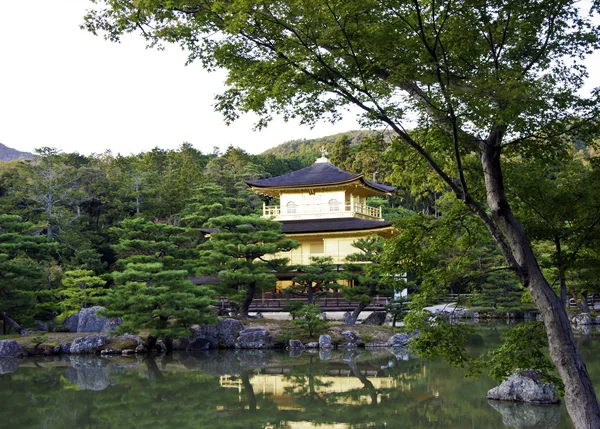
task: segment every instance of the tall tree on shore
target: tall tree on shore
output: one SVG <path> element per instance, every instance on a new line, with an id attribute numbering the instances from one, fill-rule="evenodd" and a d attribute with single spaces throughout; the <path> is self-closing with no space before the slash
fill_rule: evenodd
<path id="1" fill-rule="evenodd" d="M 287 263 L 287 259 L 273 258 L 276 253 L 289 251 L 299 245 L 296 241 L 287 239 L 281 231 L 281 224 L 255 216 L 241 216 L 227 215 L 210 219 L 206 225 L 215 230 L 208 241 L 201 245 L 200 262 L 202 273 L 219 276 L 221 291 L 240 304 L 239 313 L 241 317 L 247 317 L 255 293 L 275 288 L 276 278 L 274 272 Z"/>
<path id="2" fill-rule="evenodd" d="M 47 275 L 42 264 L 44 260 L 49 258 L 49 254 L 55 243 L 50 242 L 46 236 L 38 234 L 39 228 L 35 228 L 32 223 L 23 221 L 21 216 L 0 214 L 0 319 L 3 323 L 3 334 L 7 333 L 7 326 L 18 328 L 22 323 L 27 324 L 33 321 L 33 313 L 37 300 L 37 296 L 44 288 Z"/>
<path id="3" fill-rule="evenodd" d="M 122 34 L 138 31 L 152 44 L 177 42 L 190 51 L 190 61 L 199 60 L 210 70 L 218 67 L 228 70 L 227 89 L 217 97 L 216 107 L 230 123 L 245 111 L 259 114 L 258 127 L 265 126 L 275 113 L 311 124 L 325 118 L 338 119 L 348 104 L 364 111 L 363 122 L 388 127 L 398 139 L 421 156 L 449 190 L 483 223 L 507 263 L 528 290 L 544 319 L 551 357 L 565 383 L 566 405 L 576 428 L 600 428 L 600 407 L 590 379 L 576 346 L 567 315 L 542 272 L 523 227 L 514 214 L 504 186 L 503 155 L 510 152 L 533 157 L 554 156 L 565 148 L 566 136 L 588 137 L 599 130 L 600 90 L 587 97 L 580 95 L 586 75 L 584 56 L 600 48 L 597 28 L 575 0 L 504 1 L 500 2 L 456 2 L 428 0 L 410 2 L 370 0 L 257 2 L 252 0 L 196 3 L 121 0 L 96 0 L 106 7 L 90 10 L 83 26 L 94 33 L 103 32 L 109 40 L 118 41 Z M 437 138 L 415 137 L 405 130 L 415 116 L 422 126 L 437 131 Z M 470 154 L 477 154 L 479 175 L 469 175 L 463 160 Z M 600 11 L 600 5 L 595 1 L 590 3 L 592 16 Z M 479 185 L 486 191 L 483 195 L 471 192 Z"/>
<path id="4" fill-rule="evenodd" d="M 216 315 L 213 308 L 213 293 L 207 287 L 195 285 L 188 279 L 197 255 L 196 246 L 198 237 L 194 237 L 194 231 L 163 224 L 154 223 L 141 218 L 126 220 L 110 231 L 119 238 L 114 247 L 119 259 L 117 263 L 122 269 L 113 274 L 115 286 L 102 301 L 106 308 L 104 315 L 111 317 L 122 317 L 123 323 L 118 329 L 123 332 L 136 332 L 141 329 L 150 329 L 153 335 L 171 339 L 189 334 L 191 325 L 216 322 Z"/>

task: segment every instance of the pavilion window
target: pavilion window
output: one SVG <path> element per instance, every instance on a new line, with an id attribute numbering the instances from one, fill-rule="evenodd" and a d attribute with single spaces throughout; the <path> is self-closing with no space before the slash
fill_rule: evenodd
<path id="1" fill-rule="evenodd" d="M 339 211 L 339 203 L 337 199 L 331 199 L 329 202 L 329 208 L 331 212 L 335 212 Z"/>
<path id="2" fill-rule="evenodd" d="M 297 204 L 293 201 L 289 201 L 286 206 L 288 215 L 289 214 L 295 214 L 297 210 Z"/>

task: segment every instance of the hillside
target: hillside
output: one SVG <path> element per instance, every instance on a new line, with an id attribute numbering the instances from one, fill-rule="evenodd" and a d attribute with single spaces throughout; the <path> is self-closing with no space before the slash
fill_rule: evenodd
<path id="1" fill-rule="evenodd" d="M 34 155 L 30 153 L 26 152 L 22 152 L 12 148 L 8 147 L 1 143 L 0 144 L 0 161 L 7 162 L 7 161 L 33 159 Z"/>
<path id="2" fill-rule="evenodd" d="M 366 130 L 354 130 L 327 136 L 321 137 L 314 139 L 304 139 L 288 141 L 267 150 L 262 153 L 264 155 L 274 155 L 283 158 L 294 158 L 299 159 L 304 163 L 308 165 L 313 163 L 320 155 L 319 149 L 323 146 L 327 147 L 333 145 L 337 139 L 344 135 L 348 136 L 351 141 L 351 145 L 355 146 L 359 144 L 362 138 L 380 131 Z"/>

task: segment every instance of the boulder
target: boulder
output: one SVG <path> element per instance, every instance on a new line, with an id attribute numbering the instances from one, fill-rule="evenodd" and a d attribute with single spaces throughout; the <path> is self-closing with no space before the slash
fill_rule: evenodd
<path id="1" fill-rule="evenodd" d="M 156 346 L 156 351 L 160 353 L 164 353 L 167 352 L 167 347 L 163 340 L 158 340 L 156 343 L 155 348 Z"/>
<path id="2" fill-rule="evenodd" d="M 418 332 L 414 332 L 410 333 L 409 332 L 405 333 L 401 333 L 395 334 L 389 339 L 387 343 L 388 347 L 392 347 L 396 348 L 405 347 L 414 337 L 418 336 Z"/>
<path id="3" fill-rule="evenodd" d="M 114 318 L 108 319 L 102 316 L 97 315 L 98 311 L 104 310 L 104 307 L 98 306 L 87 308 L 82 308 L 79 313 L 78 316 L 77 332 L 108 332 L 113 330 L 122 323 L 121 318 Z"/>
<path id="4" fill-rule="evenodd" d="M 319 340 L 319 348 L 322 349 L 330 349 L 334 346 L 332 346 L 331 338 L 330 336 L 325 334 L 326 335 L 320 335 Z"/>
<path id="5" fill-rule="evenodd" d="M 349 331 L 343 331 L 342 334 L 343 338 L 344 336 L 345 343 L 340 347 L 347 349 L 353 349 L 357 347 L 361 343 L 361 339 L 359 335 L 355 332 L 351 331 L 347 330 Z"/>
<path id="6" fill-rule="evenodd" d="M 76 338 L 72 343 L 69 349 L 69 354 L 82 354 L 93 353 L 99 350 L 104 345 L 108 344 L 109 340 L 107 336 L 101 335 L 91 335 L 84 337 Z"/>
<path id="7" fill-rule="evenodd" d="M 370 342 L 365 344 L 365 348 L 373 349 L 378 348 L 383 348 L 388 347 L 388 343 L 386 342 Z"/>
<path id="8" fill-rule="evenodd" d="M 240 333 L 244 328 L 243 324 L 239 321 L 231 318 L 226 318 L 221 320 L 215 325 L 205 325 L 193 328 L 186 350 L 190 351 L 201 350 L 205 350 L 215 348 L 233 348 Z"/>
<path id="9" fill-rule="evenodd" d="M 297 340 L 291 339 L 293 340 L 289 340 L 289 350 L 299 350 L 301 351 L 305 349 L 305 347 L 303 343 L 299 340 Z"/>
<path id="10" fill-rule="evenodd" d="M 489 390 L 485 398 L 496 400 L 519 402 L 523 402 L 535 404 L 559 404 L 560 400 L 554 391 L 554 386 L 549 384 L 542 383 L 540 375 L 538 371 L 526 370 L 514 374 L 504 381 L 498 386 Z"/>
<path id="11" fill-rule="evenodd" d="M 305 345 L 307 349 L 318 349 L 319 347 L 319 343 L 317 342 L 310 342 Z"/>
<path id="12" fill-rule="evenodd" d="M 540 405 L 523 403 L 505 402 L 489 400 L 488 404 L 502 415 L 504 426 L 512 428 L 535 429 L 550 429 L 556 427 L 560 422 L 560 406 L 552 405 Z"/>
<path id="13" fill-rule="evenodd" d="M 387 316 L 387 312 L 383 311 L 374 311 L 367 318 L 366 317 L 362 323 L 364 325 L 374 325 L 379 326 L 383 325 L 385 321 Z"/>
<path id="14" fill-rule="evenodd" d="M 352 317 L 352 313 L 348 311 L 343 314 L 344 325 L 353 325 L 355 324 L 355 320 Z"/>
<path id="15" fill-rule="evenodd" d="M 267 330 L 260 328 L 251 328 L 240 331 L 239 335 L 235 342 L 235 349 L 258 349 L 273 348 L 273 338 Z"/>
<path id="16" fill-rule="evenodd" d="M 25 355 L 24 351 L 18 343 L 14 340 L 0 340 L 0 359 L 6 359 L 17 358 Z"/>
<path id="17" fill-rule="evenodd" d="M 579 326 L 590 325 L 593 323 L 589 313 L 582 313 L 577 315 L 572 318 L 572 323 L 575 325 Z"/>
<path id="18" fill-rule="evenodd" d="M 600 316 L 597 316 L 595 319 L 594 324 L 599 325 L 600 325 Z"/>
<path id="19" fill-rule="evenodd" d="M 77 313 L 71 315 L 67 317 L 63 323 L 63 325 L 67 328 L 69 332 L 77 332 L 79 320 L 79 313 Z"/>

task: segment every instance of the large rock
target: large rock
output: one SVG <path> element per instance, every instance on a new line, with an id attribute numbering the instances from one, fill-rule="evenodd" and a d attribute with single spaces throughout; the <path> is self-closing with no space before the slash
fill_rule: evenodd
<path id="1" fill-rule="evenodd" d="M 526 370 L 514 374 L 498 386 L 489 390 L 485 398 L 496 400 L 519 402 L 523 402 L 535 404 L 558 404 L 560 401 L 553 389 L 553 385 L 541 383 L 539 372 L 530 370 Z"/>
<path id="2" fill-rule="evenodd" d="M 488 404 L 502 415 L 504 427 L 527 429 L 550 429 L 556 427 L 560 422 L 560 406 L 552 405 L 539 405 L 523 403 L 494 401 L 490 400 Z"/>
<path id="3" fill-rule="evenodd" d="M 273 338 L 267 330 L 259 328 L 251 328 L 240 331 L 238 338 L 236 339 L 235 346 L 236 349 L 258 349 L 273 348 Z"/>
<path id="4" fill-rule="evenodd" d="M 380 326 L 384 324 L 386 319 L 387 313 L 388 312 L 382 311 L 374 311 L 367 318 L 366 317 L 362 323 L 364 325 L 373 325 Z"/>
<path id="5" fill-rule="evenodd" d="M 235 347 L 235 343 L 240 333 L 245 328 L 240 321 L 230 318 L 221 319 L 217 325 L 205 325 L 193 328 L 193 332 L 191 336 L 186 350 L 191 351 L 204 350 L 218 348 L 231 348 Z"/>
<path id="6" fill-rule="evenodd" d="M 389 339 L 387 343 L 388 347 L 398 348 L 406 346 L 414 337 L 418 336 L 418 332 L 407 332 L 405 333 L 399 333 L 395 334 Z"/>
<path id="7" fill-rule="evenodd" d="M 14 340 L 0 340 L 0 358 L 4 359 L 5 358 L 16 358 L 24 356 L 24 352 L 20 345 Z"/>
<path id="8" fill-rule="evenodd" d="M 289 349 L 292 350 L 298 350 L 303 351 L 305 348 L 304 344 L 299 340 L 291 339 L 293 340 L 289 340 Z"/>
<path id="9" fill-rule="evenodd" d="M 108 344 L 109 340 L 107 336 L 101 335 L 91 335 L 84 337 L 76 338 L 71 344 L 69 351 L 70 354 L 84 354 L 93 353 L 99 350 L 104 345 Z"/>
<path id="10" fill-rule="evenodd" d="M 98 316 L 97 312 L 104 309 L 104 307 L 98 306 L 87 308 L 82 308 L 79 313 L 78 317 L 77 332 L 108 332 L 113 330 L 122 323 L 121 318 L 114 318 L 108 319 L 102 316 Z"/>
<path id="11" fill-rule="evenodd" d="M 340 346 L 343 348 L 348 349 L 352 349 L 358 347 L 358 346 L 361 342 L 361 338 L 360 337 L 356 332 L 347 330 L 342 332 L 342 336 L 344 337 L 345 343 Z"/>
<path id="12" fill-rule="evenodd" d="M 592 325 L 593 323 L 589 313 L 582 313 L 573 317 L 572 322 L 573 324 L 577 326 Z"/>
<path id="13" fill-rule="evenodd" d="M 69 332 L 77 332 L 79 320 L 79 313 L 77 313 L 71 315 L 67 317 L 63 323 L 63 325 L 67 328 Z"/>
<path id="14" fill-rule="evenodd" d="M 322 349 L 329 349 L 333 348 L 331 338 L 329 335 L 324 334 L 319 336 L 319 348 Z"/>

